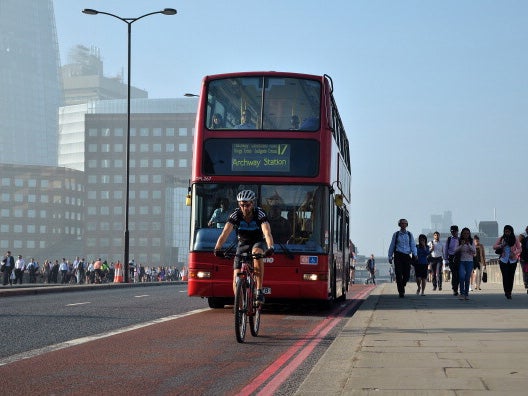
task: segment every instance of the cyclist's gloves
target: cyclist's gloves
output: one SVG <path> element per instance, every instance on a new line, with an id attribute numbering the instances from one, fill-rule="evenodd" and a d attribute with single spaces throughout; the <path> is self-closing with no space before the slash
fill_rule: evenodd
<path id="1" fill-rule="evenodd" d="M 223 258 L 225 256 L 223 251 L 219 249 L 215 249 L 214 251 L 214 255 L 217 257 L 219 257 Z"/>
<path id="2" fill-rule="evenodd" d="M 273 256 L 274 252 L 274 248 L 272 247 L 268 249 L 264 252 L 264 254 L 266 257 L 270 257 Z"/>

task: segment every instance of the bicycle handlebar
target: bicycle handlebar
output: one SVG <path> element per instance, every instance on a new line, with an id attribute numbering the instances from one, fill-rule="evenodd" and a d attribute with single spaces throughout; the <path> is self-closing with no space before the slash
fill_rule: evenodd
<path id="1" fill-rule="evenodd" d="M 242 260 L 247 259 L 259 259 L 267 257 L 264 254 L 260 253 L 242 253 L 238 254 L 234 253 L 226 253 L 223 251 L 216 251 L 215 254 L 218 257 L 229 259 L 231 258 L 238 257 L 242 259 Z"/>

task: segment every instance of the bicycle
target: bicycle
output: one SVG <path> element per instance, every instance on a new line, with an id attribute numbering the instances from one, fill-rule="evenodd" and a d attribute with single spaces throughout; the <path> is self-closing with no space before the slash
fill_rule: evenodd
<path id="1" fill-rule="evenodd" d="M 236 338 L 239 343 L 243 343 L 245 339 L 247 325 L 249 322 L 251 335 L 257 337 L 259 332 L 261 317 L 262 304 L 256 301 L 256 297 L 257 291 L 254 271 L 253 260 L 264 258 L 265 254 L 254 254 L 246 252 L 241 254 L 223 255 L 227 258 L 239 257 L 241 261 L 241 268 L 236 281 L 236 286 L 234 302 L 235 326 L 235 332 Z"/>

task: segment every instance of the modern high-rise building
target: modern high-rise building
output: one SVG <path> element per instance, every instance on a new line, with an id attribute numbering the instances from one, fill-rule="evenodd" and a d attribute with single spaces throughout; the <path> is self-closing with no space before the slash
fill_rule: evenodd
<path id="1" fill-rule="evenodd" d="M 123 83 L 122 76 L 106 77 L 103 72 L 103 64 L 99 51 L 96 47 L 89 48 L 79 45 L 70 50 L 68 57 L 68 63 L 62 67 L 62 73 L 64 104 L 59 110 L 58 164 L 57 165 L 84 171 L 84 141 L 85 137 L 84 122 L 86 113 L 97 112 L 96 107 L 102 107 L 96 103 L 101 101 L 127 98 L 128 85 Z M 148 99 L 148 92 L 132 86 L 130 91 L 133 106 L 135 107 L 135 99 Z"/>
<path id="2" fill-rule="evenodd" d="M 119 99 L 127 99 L 128 87 L 123 81 L 123 76 L 119 75 L 110 77 L 104 76 L 103 69 L 103 63 L 101 59 L 100 53 L 97 47 L 88 48 L 82 45 L 78 45 L 69 51 L 68 58 L 68 63 L 61 68 L 64 98 L 64 106 L 70 105 L 83 104 L 93 101 Z M 148 98 L 148 92 L 144 90 L 131 86 L 131 99 Z"/>
<path id="3" fill-rule="evenodd" d="M 57 166 L 58 128 L 58 109 L 61 103 L 60 61 L 52 0 L 0 0 L 0 162 L 10 164 Z"/>

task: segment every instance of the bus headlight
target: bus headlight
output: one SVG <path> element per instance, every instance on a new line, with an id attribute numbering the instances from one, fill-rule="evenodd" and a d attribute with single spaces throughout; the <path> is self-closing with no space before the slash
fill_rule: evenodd
<path id="1" fill-rule="evenodd" d="M 327 274 L 323 274 L 319 273 L 320 274 L 314 273 L 307 273 L 303 274 L 303 280 L 306 281 L 326 281 L 329 279 L 328 278 Z"/>
<path id="2" fill-rule="evenodd" d="M 308 281 L 317 281 L 318 279 L 318 275 L 316 274 L 310 274 L 308 273 L 303 275 L 303 280 Z"/>
<path id="3" fill-rule="evenodd" d="M 189 271 L 189 278 L 196 279 L 210 279 L 211 277 L 211 273 L 208 271 Z"/>

